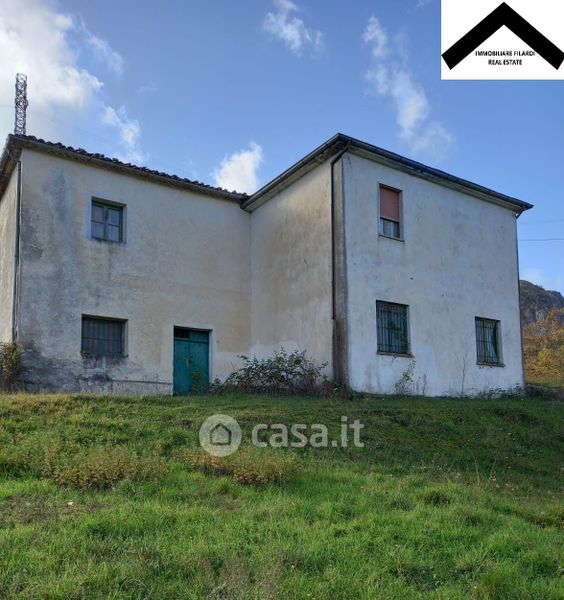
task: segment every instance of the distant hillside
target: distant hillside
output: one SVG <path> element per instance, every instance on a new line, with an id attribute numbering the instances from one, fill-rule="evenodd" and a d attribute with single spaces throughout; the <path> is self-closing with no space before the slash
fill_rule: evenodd
<path id="1" fill-rule="evenodd" d="M 564 297 L 560 292 L 546 290 L 540 286 L 536 285 L 525 280 L 520 280 L 521 311 L 522 319 L 524 324 L 533 322 L 546 314 L 551 308 L 564 308 Z"/>

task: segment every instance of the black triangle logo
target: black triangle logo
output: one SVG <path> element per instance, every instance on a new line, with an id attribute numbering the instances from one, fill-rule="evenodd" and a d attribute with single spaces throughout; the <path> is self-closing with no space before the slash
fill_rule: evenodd
<path id="1" fill-rule="evenodd" d="M 508 28 L 532 49 L 556 69 L 559 69 L 564 60 L 564 52 L 555 45 L 506 3 L 505 1 L 446 51 L 442 55 L 449 69 L 453 69 L 457 65 L 503 26 Z"/>

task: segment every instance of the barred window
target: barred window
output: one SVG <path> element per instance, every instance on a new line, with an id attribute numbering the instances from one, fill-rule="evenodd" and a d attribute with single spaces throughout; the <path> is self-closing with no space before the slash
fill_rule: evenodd
<path id="1" fill-rule="evenodd" d="M 82 316 L 82 345 L 81 349 L 83 353 L 95 356 L 104 356 L 115 357 L 124 356 L 125 336 L 125 321 L 121 320 Z"/>
<path id="2" fill-rule="evenodd" d="M 113 242 L 121 242 L 124 240 L 123 231 L 123 207 L 95 200 L 93 200 L 91 210 L 91 236 L 96 239 Z"/>
<path id="3" fill-rule="evenodd" d="M 488 364 L 501 364 L 500 355 L 499 321 L 495 320 L 476 317 L 475 321 L 476 329 L 477 359 L 477 363 Z"/>
<path id="4" fill-rule="evenodd" d="M 400 304 L 378 301 L 376 302 L 377 313 L 377 333 L 378 351 L 383 352 L 399 354 L 409 354 L 408 327 L 408 306 Z"/>

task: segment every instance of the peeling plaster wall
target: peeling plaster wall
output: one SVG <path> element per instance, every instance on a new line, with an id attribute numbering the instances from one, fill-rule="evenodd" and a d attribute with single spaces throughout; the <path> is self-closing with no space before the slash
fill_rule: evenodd
<path id="1" fill-rule="evenodd" d="M 27 387 L 31 389 L 89 389 L 139 393 L 168 393 L 172 391 L 173 365 L 173 326 L 210 329 L 210 377 L 224 376 L 238 364 L 238 355 L 247 351 L 250 344 L 250 215 L 242 210 L 237 203 L 164 186 L 36 152 L 25 151 L 22 203 L 22 270 L 20 321 L 20 340 L 23 345 Z M 127 357 L 120 359 L 86 359 L 81 356 L 81 318 L 82 314 L 127 319 Z M 125 205 L 125 243 L 119 244 L 90 240 L 90 213 L 92 196 Z"/>
<path id="2" fill-rule="evenodd" d="M 0 342 L 7 342 L 12 340 L 12 319 L 15 241 L 16 219 L 16 194 L 17 178 L 15 169 L 0 201 Z"/>
<path id="3" fill-rule="evenodd" d="M 328 375 L 332 368 L 331 271 L 331 217 L 330 194 L 330 164 L 326 161 L 253 211 L 251 222 L 252 246 L 251 261 L 252 283 L 252 353 L 259 357 L 269 356 L 282 346 L 288 351 L 298 349 L 307 351 L 309 357 L 318 363 L 328 362 Z"/>
<path id="4" fill-rule="evenodd" d="M 411 362 L 409 358 L 386 356 L 377 354 L 376 299 L 409 305 L 410 341 L 415 367 L 409 391 L 431 395 L 474 394 L 493 389 L 506 389 L 523 384 L 520 337 L 515 215 L 512 211 L 348 153 L 344 159 L 346 245 L 348 277 L 348 326 L 350 383 L 354 389 L 371 392 L 392 393 Z M 383 184 L 402 190 L 404 242 L 378 236 L 378 184 Z M 501 320 L 503 367 L 489 367 L 476 365 L 475 316 Z"/>

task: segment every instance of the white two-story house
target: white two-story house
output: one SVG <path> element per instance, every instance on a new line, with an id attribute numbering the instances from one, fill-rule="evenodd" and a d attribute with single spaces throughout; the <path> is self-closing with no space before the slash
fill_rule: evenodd
<path id="1" fill-rule="evenodd" d="M 327 363 L 327 375 L 355 390 L 376 393 L 408 392 L 429 395 L 473 394 L 523 385 L 523 375 L 519 310 L 516 218 L 532 205 L 338 133 L 250 197 L 27 136 L 9 136 L 0 161 L 0 341 L 16 341 L 21 346 L 25 386 L 31 390 L 79 390 L 143 393 L 189 393 L 197 384 L 225 376 L 240 365 L 239 355 L 269 356 L 279 348 L 305 350 L 316 363 Z"/>

